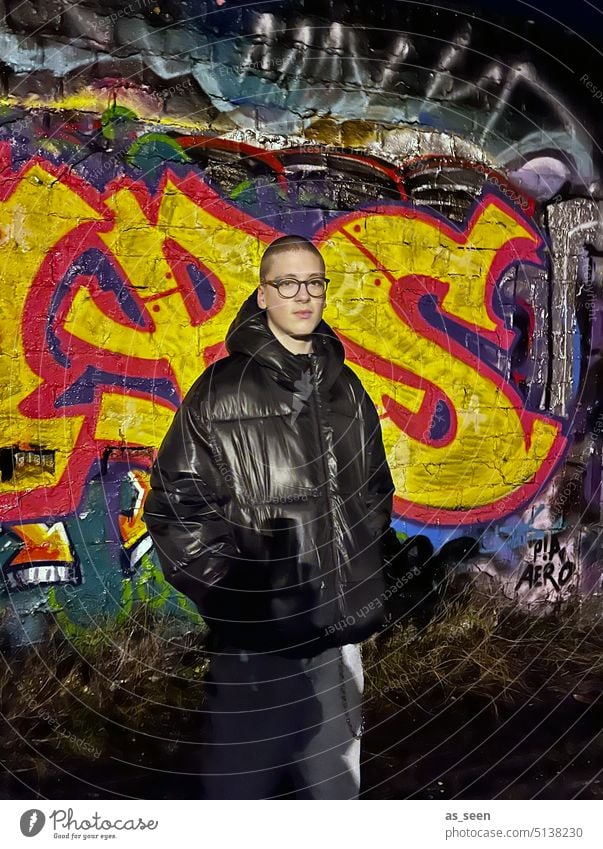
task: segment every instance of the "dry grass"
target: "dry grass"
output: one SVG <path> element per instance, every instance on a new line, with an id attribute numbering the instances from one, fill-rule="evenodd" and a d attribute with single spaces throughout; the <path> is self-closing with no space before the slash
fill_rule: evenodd
<path id="1" fill-rule="evenodd" d="M 109 757 L 133 750 L 132 741 L 143 735 L 145 752 L 155 760 L 176 749 L 179 739 L 194 729 L 202 696 L 202 680 L 208 665 L 200 630 L 192 630 L 184 636 L 170 638 L 169 622 L 141 604 L 126 621 L 106 620 L 84 634 L 67 636 L 53 625 L 45 642 L 0 655 L 0 745 L 4 767 L 12 771 L 34 767 L 42 776 L 53 764 Z M 470 694 L 498 704 L 519 700 L 558 697 L 592 686 L 601 688 L 603 681 L 603 627 L 600 610 L 583 603 L 566 603 L 560 611 L 548 616 L 527 615 L 498 591 L 472 580 L 461 592 L 450 587 L 441 614 L 422 630 L 412 625 L 398 626 L 364 646 L 366 696 L 372 710 L 382 711 L 403 704 L 430 711 L 449 700 Z"/>
<path id="2" fill-rule="evenodd" d="M 199 707 L 207 659 L 202 650 L 202 633 L 196 630 L 177 638 L 167 638 L 168 624 L 162 616 L 141 605 L 125 620 L 119 623 L 114 620 L 99 621 L 92 630 L 67 638 L 57 625 L 50 623 L 48 638 L 43 642 L 0 656 L 0 715 L 3 719 L 0 743 L 3 764 L 10 770 L 32 767 L 43 772 L 48 761 L 52 764 L 71 758 L 95 759 L 131 749 L 131 741 L 137 732 L 149 735 L 150 746 L 169 747 L 177 742 L 189 714 Z"/>
<path id="3" fill-rule="evenodd" d="M 375 709 L 387 709 L 388 703 L 412 705 L 430 711 L 450 699 L 460 699 L 466 695 L 491 700 L 494 705 L 529 700 L 561 697 L 590 688 L 603 689 L 603 626 L 599 598 L 588 602 L 568 601 L 561 608 L 544 615 L 528 614 L 494 587 L 477 579 L 473 579 L 455 592 L 450 587 L 442 611 L 424 629 L 418 630 L 413 624 L 396 626 L 369 644 L 364 652 L 366 695 Z"/>

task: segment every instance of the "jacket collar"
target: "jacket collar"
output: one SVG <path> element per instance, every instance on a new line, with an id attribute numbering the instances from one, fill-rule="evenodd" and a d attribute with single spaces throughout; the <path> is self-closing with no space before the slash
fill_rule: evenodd
<path id="1" fill-rule="evenodd" d="M 310 358 L 306 355 L 295 355 L 283 346 L 268 327 L 265 310 L 257 306 L 257 288 L 243 303 L 229 328 L 226 336 L 225 345 L 229 355 L 238 352 L 247 355 L 268 369 L 275 380 L 293 391 L 297 390 L 296 381 L 302 380 L 310 365 Z M 319 387 L 321 391 L 326 392 L 331 388 L 341 371 L 345 357 L 343 345 L 330 326 L 322 318 L 312 335 L 314 352 L 316 356 Z"/>

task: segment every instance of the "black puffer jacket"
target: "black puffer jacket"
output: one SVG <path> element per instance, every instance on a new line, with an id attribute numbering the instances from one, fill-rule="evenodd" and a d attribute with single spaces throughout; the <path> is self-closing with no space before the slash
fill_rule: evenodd
<path id="1" fill-rule="evenodd" d="M 255 290 L 242 306 L 228 331 L 226 345 L 229 355 L 206 369 L 188 392 L 159 450 L 145 507 L 145 519 L 168 581 L 195 602 L 215 637 L 228 645 L 308 656 L 332 646 L 363 641 L 383 625 L 384 562 L 383 541 L 391 533 L 390 525 L 394 487 L 385 455 L 377 409 L 355 374 L 344 362 L 344 346 L 323 319 L 313 334 L 313 355 L 295 355 L 282 346 L 267 326 L 265 311 L 258 309 Z"/>

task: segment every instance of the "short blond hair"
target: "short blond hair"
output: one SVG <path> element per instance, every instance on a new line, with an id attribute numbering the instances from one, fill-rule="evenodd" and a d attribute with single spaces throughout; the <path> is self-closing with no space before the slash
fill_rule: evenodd
<path id="1" fill-rule="evenodd" d="M 267 276 L 267 271 L 270 261 L 280 253 L 287 251 L 299 251 L 306 250 L 311 252 L 320 258 L 324 267 L 324 261 L 320 252 L 312 242 L 311 240 L 299 235 L 292 234 L 279 237 L 271 242 L 266 249 L 261 259 L 259 272 L 260 282 L 264 281 Z"/>

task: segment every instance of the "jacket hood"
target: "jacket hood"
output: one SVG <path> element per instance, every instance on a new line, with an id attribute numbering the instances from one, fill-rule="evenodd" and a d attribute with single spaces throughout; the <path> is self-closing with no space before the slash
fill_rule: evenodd
<path id="1" fill-rule="evenodd" d="M 296 382 L 300 380 L 304 371 L 308 369 L 308 359 L 306 355 L 296 355 L 283 346 L 271 331 L 267 323 L 266 310 L 257 306 L 257 287 L 243 303 L 228 330 L 225 342 L 226 349 L 230 355 L 237 352 L 250 357 L 270 370 L 275 380 L 293 390 Z M 321 390 L 328 391 L 339 375 L 343 366 L 345 355 L 343 344 L 329 325 L 322 318 L 312 334 L 314 352 L 317 356 L 319 385 Z"/>

